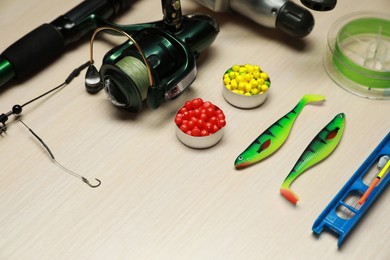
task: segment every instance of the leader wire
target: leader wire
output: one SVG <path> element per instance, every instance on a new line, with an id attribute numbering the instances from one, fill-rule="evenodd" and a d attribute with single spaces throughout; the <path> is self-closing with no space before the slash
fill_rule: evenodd
<path id="1" fill-rule="evenodd" d="M 55 91 L 68 85 L 73 79 L 79 75 L 81 71 L 90 65 L 90 60 L 72 71 L 63 83 L 36 97 L 26 102 L 21 105 L 17 104 L 13 106 L 11 111 L 4 113 L 0 115 L 0 123 L 3 125 L 0 125 L 0 135 L 7 132 L 7 127 L 6 123 L 11 115 L 17 116 L 17 121 L 20 121 L 30 132 L 43 146 L 49 154 L 54 163 L 63 170 L 69 174 L 80 179 L 89 186 L 93 188 L 100 186 L 101 182 L 99 179 L 95 178 L 97 183 L 93 184 L 85 177 L 81 175 L 76 173 L 63 165 L 57 161 L 53 153 L 46 143 L 24 122 L 19 117 L 24 107 L 42 98 Z"/>
<path id="2" fill-rule="evenodd" d="M 93 185 L 91 183 L 87 178 L 81 175 L 74 172 L 68 168 L 59 163 L 54 156 L 53 152 L 50 149 L 46 143 L 25 123 L 19 118 L 18 120 L 23 124 L 38 141 L 42 144 L 49 154 L 54 163 L 58 166 L 63 170 L 69 174 L 75 177 L 79 178 L 88 185 L 93 188 L 100 186 L 101 182 L 99 179 L 95 178 L 95 179 L 97 182 L 97 184 Z"/>

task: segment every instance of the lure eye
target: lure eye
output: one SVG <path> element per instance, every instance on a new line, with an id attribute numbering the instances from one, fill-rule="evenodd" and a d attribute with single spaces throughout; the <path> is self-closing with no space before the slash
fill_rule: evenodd
<path id="1" fill-rule="evenodd" d="M 243 160 L 243 156 L 240 156 L 236 159 L 240 161 Z"/>

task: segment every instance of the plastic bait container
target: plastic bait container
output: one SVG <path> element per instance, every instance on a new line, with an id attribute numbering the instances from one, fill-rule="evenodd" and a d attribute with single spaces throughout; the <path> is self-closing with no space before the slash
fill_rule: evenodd
<path id="1" fill-rule="evenodd" d="M 362 97 L 373 99 L 390 99 L 390 16 L 382 14 L 370 13 L 356 13 L 343 17 L 335 22 L 328 34 L 327 48 L 324 57 L 324 66 L 327 73 L 332 80 L 338 85 L 349 92 Z"/>

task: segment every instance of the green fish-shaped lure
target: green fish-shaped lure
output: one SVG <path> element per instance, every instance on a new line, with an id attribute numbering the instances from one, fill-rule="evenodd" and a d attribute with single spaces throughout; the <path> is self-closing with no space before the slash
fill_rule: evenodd
<path id="1" fill-rule="evenodd" d="M 342 137 L 344 131 L 345 121 L 345 113 L 340 113 L 335 116 L 332 121 L 327 124 L 316 136 L 310 143 L 299 158 L 291 171 L 285 179 L 280 189 L 280 193 L 288 200 L 295 205 L 299 199 L 298 197 L 290 188 L 291 183 L 306 170 L 324 159 L 333 152 L 336 147 L 340 141 Z"/>
<path id="2" fill-rule="evenodd" d="M 296 119 L 306 104 L 313 102 L 323 101 L 325 97 L 321 95 L 304 95 L 297 105 L 288 113 L 281 118 L 273 124 L 261 134 L 236 158 L 235 163 L 235 168 L 242 168 L 253 164 L 260 161 L 273 153 L 277 150 L 283 145 L 287 138 Z"/>

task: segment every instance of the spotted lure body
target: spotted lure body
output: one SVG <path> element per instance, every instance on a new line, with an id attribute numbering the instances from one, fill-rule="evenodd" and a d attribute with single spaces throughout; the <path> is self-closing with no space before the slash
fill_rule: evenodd
<path id="1" fill-rule="evenodd" d="M 334 117 L 332 121 L 327 124 L 317 135 L 310 143 L 299 158 L 291 171 L 285 179 L 280 189 L 281 194 L 288 200 L 295 205 L 299 199 L 298 197 L 290 188 L 291 183 L 302 174 L 306 170 L 324 159 L 333 152 L 336 147 L 340 141 L 344 131 L 345 121 L 345 117 L 344 113 L 340 113 Z"/>
<path id="2" fill-rule="evenodd" d="M 261 134 L 247 147 L 245 151 L 238 156 L 235 161 L 235 165 L 236 169 L 245 167 L 253 164 L 260 161 L 273 153 L 277 150 L 283 145 L 287 138 L 296 119 L 306 104 L 313 102 L 323 101 L 325 97 L 321 95 L 304 95 L 297 105 L 288 113 L 281 118 L 273 124 Z"/>

